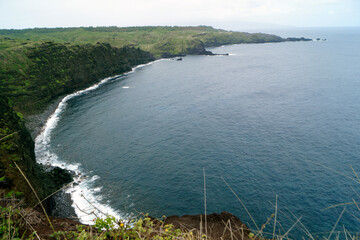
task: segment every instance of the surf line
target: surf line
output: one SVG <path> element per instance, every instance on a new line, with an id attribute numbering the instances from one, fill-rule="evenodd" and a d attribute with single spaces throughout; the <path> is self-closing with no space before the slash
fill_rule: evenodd
<path id="1" fill-rule="evenodd" d="M 62 161 L 52 150 L 50 144 L 52 131 L 55 129 L 60 119 L 61 114 L 65 109 L 69 100 L 76 97 L 83 95 L 98 88 L 110 80 L 122 77 L 134 72 L 138 69 L 165 59 L 160 59 L 148 63 L 139 65 L 133 68 L 129 72 L 106 78 L 95 84 L 85 89 L 77 91 L 66 96 L 62 99 L 55 110 L 46 121 L 40 132 L 35 139 L 35 153 L 37 162 L 46 166 L 59 167 L 74 172 L 74 184 L 66 189 L 65 192 L 70 194 L 72 202 L 72 206 L 80 222 L 84 224 L 94 224 L 93 219 L 96 217 L 105 217 L 109 215 L 113 216 L 118 219 L 124 219 L 127 217 L 107 204 L 101 203 L 102 197 L 94 194 L 101 191 L 101 188 L 93 188 L 92 186 L 95 181 L 101 177 L 95 175 L 90 178 L 84 178 L 84 173 L 82 172 L 81 165 L 76 163 L 74 164 L 69 164 Z"/>

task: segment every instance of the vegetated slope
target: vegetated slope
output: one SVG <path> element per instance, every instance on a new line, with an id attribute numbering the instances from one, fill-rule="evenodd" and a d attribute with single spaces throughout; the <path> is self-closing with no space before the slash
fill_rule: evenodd
<path id="1" fill-rule="evenodd" d="M 279 42 L 287 41 L 308 40 L 299 38 L 285 39 L 275 35 L 258 33 L 234 32 L 217 29 L 207 26 L 199 26 L 197 27 L 127 27 L 123 28 L 115 27 L 91 27 L 69 28 L 41 28 L 18 30 L 0 30 L 0 36 L 4 36 L 14 38 L 36 40 L 51 40 L 65 43 L 66 42 L 74 44 L 85 44 L 89 43 L 94 44 L 98 42 L 108 43 L 115 47 L 132 46 L 140 47 L 143 50 L 148 51 L 158 58 L 163 57 L 190 54 L 204 54 L 205 47 L 211 47 L 229 44 L 252 43 Z"/>
<path id="2" fill-rule="evenodd" d="M 105 43 L 94 44 L 74 45 L 51 42 L 38 42 L 17 40 L 13 39 L 4 38 L 0 40 L 0 73 L 0 95 L 5 95 L 11 99 L 16 110 L 29 114 L 41 111 L 53 100 L 59 96 L 87 87 L 103 78 L 123 73 L 131 70 L 132 67 L 141 64 L 154 60 L 154 57 L 150 54 L 137 48 L 129 47 L 115 48 Z"/>
<path id="3" fill-rule="evenodd" d="M 16 163 L 24 173 L 36 191 L 41 200 L 48 196 L 60 188 L 65 184 L 73 180 L 71 176 L 68 172 L 59 168 L 55 168 L 51 171 L 47 172 L 35 161 L 34 144 L 29 132 L 25 127 L 21 117 L 9 106 L 7 97 L 0 96 L 0 189 L 11 194 L 24 197 L 27 201 L 33 205 L 38 202 L 34 194 L 25 179 L 16 166 Z"/>

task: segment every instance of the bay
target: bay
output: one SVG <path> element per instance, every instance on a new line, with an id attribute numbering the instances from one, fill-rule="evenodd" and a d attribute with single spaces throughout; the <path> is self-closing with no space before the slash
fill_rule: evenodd
<path id="1" fill-rule="evenodd" d="M 274 211 L 275 196 L 278 196 L 279 209 L 288 215 L 295 214 L 310 231 L 318 236 L 330 232 L 343 208 L 339 207 L 322 210 L 333 205 L 358 201 L 359 185 L 351 167 L 359 174 L 360 142 L 360 50 L 358 46 L 360 39 L 360 28 L 283 30 L 275 33 L 285 36 L 319 37 L 327 41 L 234 45 L 208 49 L 217 53 L 229 53 L 229 56 L 186 56 L 182 61 L 162 60 L 136 70 L 132 73 L 112 79 L 95 90 L 69 100 L 51 137 L 50 148 L 64 164 L 80 164 L 81 172 L 91 177 L 98 176 L 91 184 L 92 194 L 97 197 L 99 202 L 125 214 L 138 211 L 148 213 L 152 216 L 195 214 L 203 213 L 203 168 L 206 172 L 207 198 L 207 213 L 226 211 L 233 213 L 255 228 L 246 212 L 222 179 L 228 183 L 243 201 L 258 225 L 264 224 Z M 355 205 L 348 205 L 339 225 L 340 230 L 343 224 L 350 231 L 358 231 L 360 214 Z M 294 223 L 279 212 L 279 221 L 287 229 Z M 298 237 L 302 230 L 296 229 L 293 233 Z"/>

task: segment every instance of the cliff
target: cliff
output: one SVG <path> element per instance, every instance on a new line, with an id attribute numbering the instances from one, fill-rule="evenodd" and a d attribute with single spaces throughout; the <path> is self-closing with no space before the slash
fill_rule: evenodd
<path id="1" fill-rule="evenodd" d="M 46 106 L 58 97 L 87 87 L 97 82 L 103 78 L 123 73 L 131 70 L 134 66 L 154 60 L 154 57 L 150 54 L 137 48 L 130 47 L 116 48 L 112 47 L 108 44 L 102 43 L 97 44 L 75 45 L 57 43 L 51 42 L 36 43 L 29 46 L 22 46 L 20 42 L 21 47 L 9 50 L 3 54 L 2 63 L 0 70 L 0 95 L 5 95 L 11 99 L 16 110 L 27 114 L 31 114 L 43 111 Z"/>
<path id="2" fill-rule="evenodd" d="M 48 172 L 43 169 L 43 167 L 36 163 L 34 149 L 34 143 L 22 120 L 9 104 L 8 99 L 0 95 L 0 189 L 5 192 L 8 196 L 22 197 L 31 205 L 37 204 L 38 202 L 34 194 L 25 179 L 17 168 L 15 164 L 16 163 L 31 183 L 41 200 L 53 193 L 67 183 L 72 181 L 71 175 L 66 171 L 59 168 L 55 168 Z M 52 201 L 48 201 L 44 204 L 50 207 Z"/>

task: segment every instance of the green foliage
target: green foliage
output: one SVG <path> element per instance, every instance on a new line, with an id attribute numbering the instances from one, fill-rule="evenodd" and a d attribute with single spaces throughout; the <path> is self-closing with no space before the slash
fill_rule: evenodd
<path id="1" fill-rule="evenodd" d="M 24 193 L 20 192 L 14 190 L 13 190 L 9 191 L 9 192 L 5 194 L 5 198 L 17 198 L 17 199 L 22 197 L 24 195 L 22 194 Z"/>
<path id="2" fill-rule="evenodd" d="M 47 42 L 35 43 L 30 46 L 0 51 L 0 58 L 2 54 L 4 57 L 0 66 L 0 94 L 6 95 L 13 100 L 13 104 L 16 109 L 24 113 L 40 112 L 54 99 L 59 96 L 87 87 L 102 78 L 123 73 L 131 70 L 131 67 L 154 60 L 153 56 L 148 53 L 132 47 L 114 48 L 108 44 L 82 45 L 67 45 L 49 41 Z M 24 116 L 17 114 L 21 118 Z"/>
<path id="3" fill-rule="evenodd" d="M 166 225 L 160 220 L 151 219 L 147 214 L 143 217 L 135 220 L 131 220 L 125 223 L 121 221 L 117 220 L 113 217 L 109 216 L 103 219 L 101 218 L 96 218 L 94 228 L 96 229 L 95 233 L 91 228 L 84 226 L 78 226 L 76 231 L 65 232 L 63 231 L 56 232 L 51 236 L 56 239 L 94 239 L 98 240 L 103 239 L 126 239 L 130 240 L 145 239 L 168 240 L 179 239 L 201 239 L 191 232 L 185 232 L 179 229 L 175 229 L 173 225 Z"/>
<path id="4" fill-rule="evenodd" d="M 114 228 L 116 221 L 114 217 L 110 216 L 109 215 L 106 219 L 98 218 L 96 219 L 94 227 L 98 229 L 99 233 L 100 232 L 104 229 L 108 231 L 109 230 Z"/>
<path id="5" fill-rule="evenodd" d="M 22 217 L 20 205 L 20 202 L 13 197 L 17 193 L 11 192 L 11 194 L 8 194 L 2 197 L 1 200 L 6 200 L 7 204 L 3 205 L 0 205 L 0 233 L 1 239 L 25 239 L 25 233 L 24 228 L 26 224 Z M 32 234 L 26 238 L 28 239 L 32 239 Z M 3 193 L 0 194 L 3 195 Z"/>
<path id="6" fill-rule="evenodd" d="M 148 51 L 158 58 L 166 54 L 187 54 L 186 49 L 190 42 L 194 40 L 199 40 L 203 42 L 205 47 L 210 47 L 228 44 L 243 43 L 277 42 L 286 40 L 277 36 L 266 34 L 257 33 L 253 34 L 241 32 L 234 32 L 217 29 L 208 26 L 186 27 L 160 27 L 150 27 L 127 27 L 123 28 L 115 27 L 96 27 L 64 28 L 41 28 L 18 30 L 0 30 L 0 35 L 13 39 L 15 38 L 24 41 L 27 39 L 34 41 L 46 41 L 50 40 L 62 43 L 79 44 L 81 45 L 90 43 L 95 45 L 97 42 L 104 43 L 108 43 L 115 47 L 134 46 L 139 47 L 143 50 Z M 162 46 L 167 45 L 175 45 L 174 49 L 163 49 Z"/>

